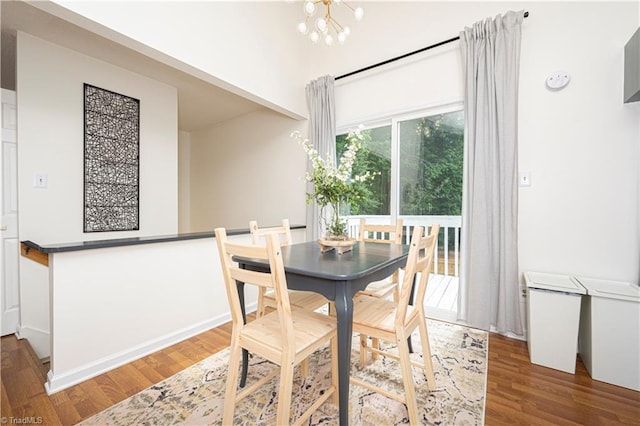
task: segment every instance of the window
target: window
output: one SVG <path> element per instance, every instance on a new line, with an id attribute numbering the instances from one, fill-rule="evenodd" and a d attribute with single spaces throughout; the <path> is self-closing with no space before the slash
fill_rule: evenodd
<path id="1" fill-rule="evenodd" d="M 354 215 L 425 216 L 437 215 L 456 216 L 461 215 L 464 118 L 461 104 L 453 107 L 424 111 L 416 115 L 389 118 L 384 125 L 370 126 L 364 131 L 365 145 L 358 155 L 354 168 L 354 174 L 360 174 L 367 170 L 380 173 L 369 185 L 370 193 L 362 202 L 353 202 L 343 214 Z M 344 149 L 346 138 L 346 133 L 337 136 L 337 155 L 339 159 Z"/>
<path id="2" fill-rule="evenodd" d="M 363 132 L 364 138 L 364 146 L 358 153 L 353 168 L 353 175 L 361 175 L 368 171 L 378 173 L 369 184 L 369 192 L 361 202 L 354 202 L 349 206 L 349 211 L 342 212 L 343 214 L 358 215 L 390 215 L 391 197 L 391 126 L 369 128 Z M 347 133 L 336 136 L 337 143 L 336 150 L 337 158 L 341 158 L 345 149 Z"/>
<path id="3" fill-rule="evenodd" d="M 436 215 L 459 216 L 461 212 L 463 143 L 464 119 L 462 110 L 422 117 L 398 122 L 399 148 L 399 180 L 400 184 L 399 215 Z"/>

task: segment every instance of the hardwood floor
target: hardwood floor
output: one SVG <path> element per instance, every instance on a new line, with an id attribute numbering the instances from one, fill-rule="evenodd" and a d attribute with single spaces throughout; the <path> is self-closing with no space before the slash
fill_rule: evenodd
<path id="1" fill-rule="evenodd" d="M 228 346 L 230 337 L 230 325 L 226 324 L 50 396 L 46 395 L 43 385 L 46 379 L 46 367 L 35 360 L 35 356 L 26 341 L 19 341 L 13 335 L 2 338 L 1 390 L 0 411 L 4 423 L 37 423 L 45 425 L 72 425 L 162 380 Z M 583 364 L 579 361 L 575 376 L 529 363 L 526 342 L 507 338 L 496 334 L 490 334 L 485 425 L 589 425 L 640 424 L 640 393 L 612 385 L 591 380 Z"/>
<path id="2" fill-rule="evenodd" d="M 530 363 L 526 342 L 508 338 L 492 333 L 490 337 L 486 412 L 485 416 L 487 425 L 512 425 L 516 424 L 537 425 L 617 425 L 621 424 L 640 425 L 640 392 L 597 381 L 591 379 L 582 361 L 578 359 L 575 375 L 536 365 Z"/>

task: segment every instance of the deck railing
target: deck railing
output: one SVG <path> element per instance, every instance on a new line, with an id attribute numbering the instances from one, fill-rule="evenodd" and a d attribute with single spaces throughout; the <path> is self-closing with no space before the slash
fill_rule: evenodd
<path id="1" fill-rule="evenodd" d="M 420 226 L 429 227 L 435 224 L 440 224 L 440 233 L 437 244 L 435 253 L 433 273 L 448 276 L 459 276 L 460 246 L 461 216 L 402 216 L 404 230 L 403 234 L 404 242 L 408 244 L 414 226 Z M 365 218 L 368 223 L 389 224 L 391 220 L 389 216 L 374 216 L 361 215 L 357 216 L 348 216 L 347 219 L 349 235 L 353 237 L 358 237 L 359 224 L 360 218 Z"/>

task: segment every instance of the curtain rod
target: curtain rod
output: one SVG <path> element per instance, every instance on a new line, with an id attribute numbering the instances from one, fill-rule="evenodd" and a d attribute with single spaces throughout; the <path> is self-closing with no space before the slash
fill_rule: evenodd
<path id="1" fill-rule="evenodd" d="M 346 74 L 335 77 L 335 80 L 339 80 L 377 67 L 417 54 L 443 45 L 447 44 L 454 41 L 459 40 L 460 36 L 458 36 L 434 44 L 399 56 L 365 67 L 364 68 L 353 71 Z M 529 12 L 525 10 L 524 14 L 524 18 L 527 18 L 529 16 Z"/>

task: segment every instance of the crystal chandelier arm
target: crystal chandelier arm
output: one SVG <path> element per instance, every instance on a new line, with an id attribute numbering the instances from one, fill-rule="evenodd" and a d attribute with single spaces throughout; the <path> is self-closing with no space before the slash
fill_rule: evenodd
<path id="1" fill-rule="evenodd" d="M 329 18 L 327 22 L 331 24 L 331 25 L 337 34 L 344 30 L 341 24 L 336 21 L 333 17 L 329 16 Z"/>
<path id="2" fill-rule="evenodd" d="M 299 23 L 297 27 L 298 31 L 299 32 L 306 35 L 308 32 L 308 22 L 310 18 L 309 16 L 305 16 L 305 20 L 304 21 Z"/>
<path id="3" fill-rule="evenodd" d="M 316 9 L 316 5 L 319 3 L 323 3 L 324 5 L 324 0 L 303 0 L 303 9 L 305 13 L 307 16 L 311 16 L 315 13 Z"/>
<path id="4" fill-rule="evenodd" d="M 356 20 L 360 21 L 362 19 L 363 13 L 363 9 L 360 7 L 355 8 L 353 7 L 347 2 L 343 0 L 341 3 L 344 5 L 354 13 Z"/>
<path id="5" fill-rule="evenodd" d="M 344 4 L 346 8 L 353 12 L 357 21 L 361 20 L 363 16 L 363 9 L 360 7 L 354 7 L 345 0 L 304 0 L 304 6 L 303 8 L 306 15 L 305 21 L 298 24 L 298 31 L 302 34 L 309 34 L 311 39 L 315 44 L 319 39 L 320 35 L 324 34 L 323 36 L 327 45 L 331 45 L 336 37 L 342 45 L 351 32 L 350 27 L 341 25 L 334 17 L 332 13 L 332 5 Z M 326 9 L 323 17 L 322 13 L 315 21 L 314 29 L 309 28 L 308 24 L 311 17 L 315 14 L 317 5 L 319 7 L 324 6 Z M 331 32 L 336 32 L 332 36 Z M 313 29 L 310 33 L 307 31 Z"/>
<path id="6" fill-rule="evenodd" d="M 331 15 L 331 6 L 333 3 L 333 1 L 329 1 L 319 0 L 324 2 L 326 4 L 327 10 L 325 17 L 326 22 L 331 25 L 336 33 L 337 34 L 344 30 L 342 25 Z M 341 3 L 346 5 L 347 4 L 346 2 L 342 1 Z M 349 8 L 350 6 L 347 5 Z"/>
<path id="7" fill-rule="evenodd" d="M 326 10 L 325 19 L 327 22 L 328 23 L 334 20 L 331 14 L 331 2 L 327 2 L 329 3 L 326 3 Z M 323 0 L 319 0 L 321 1 Z"/>
<path id="8" fill-rule="evenodd" d="M 353 12 L 355 12 L 355 9 L 347 2 L 343 0 L 342 2 L 341 0 L 341 4 L 345 5 L 348 8 Z"/>

